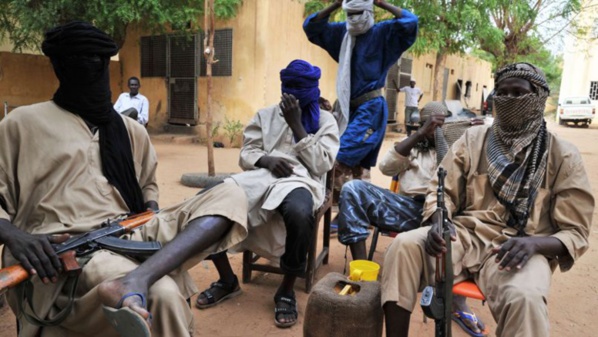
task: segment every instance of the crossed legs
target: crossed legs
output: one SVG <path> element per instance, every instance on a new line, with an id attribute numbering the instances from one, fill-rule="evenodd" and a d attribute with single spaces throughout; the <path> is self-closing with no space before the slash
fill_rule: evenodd
<path id="1" fill-rule="evenodd" d="M 287 232 L 285 243 L 285 251 L 280 260 L 280 266 L 284 273 L 283 279 L 276 292 L 275 299 L 283 297 L 293 301 L 276 300 L 277 313 L 275 315 L 275 320 L 279 326 L 285 327 L 294 324 L 297 319 L 295 297 L 293 288 L 297 277 L 304 274 L 307 261 L 307 254 L 314 229 L 315 221 L 313 213 L 313 199 L 311 194 L 306 188 L 297 188 L 289 193 L 284 199 L 277 210 L 282 215 Z M 229 261 L 225 253 L 212 255 L 211 259 L 219 272 L 220 282 L 229 284 L 238 283 Z M 218 303 L 231 291 L 232 287 L 212 287 L 207 290 L 213 293 L 213 303 Z M 205 292 L 197 298 L 197 306 L 204 307 L 211 302 Z"/>

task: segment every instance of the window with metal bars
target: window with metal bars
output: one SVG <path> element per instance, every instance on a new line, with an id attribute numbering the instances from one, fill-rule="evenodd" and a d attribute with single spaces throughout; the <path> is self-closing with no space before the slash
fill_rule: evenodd
<path id="1" fill-rule="evenodd" d="M 413 63 L 412 59 L 406 57 L 402 57 L 400 60 L 399 73 L 399 88 L 402 88 L 410 85 L 411 78 L 412 72 L 412 63 Z"/>
<path id="2" fill-rule="evenodd" d="M 199 33 L 198 39 L 177 35 L 162 35 L 141 37 L 140 43 L 141 45 L 141 77 L 193 77 L 197 70 L 199 76 L 206 76 L 206 65 L 205 58 L 203 54 L 203 45 L 204 33 Z M 212 65 L 212 76 L 232 76 L 232 56 L 233 34 L 232 28 L 216 30 L 214 39 L 215 59 L 217 62 Z M 195 67 L 189 66 L 189 62 L 194 62 L 195 58 L 193 54 L 188 52 L 188 48 L 194 48 L 195 53 L 199 56 L 199 67 Z M 170 74 L 168 74 L 169 68 L 168 59 L 170 59 Z M 187 74 L 192 70 L 194 74 Z"/>
<path id="3" fill-rule="evenodd" d="M 140 43 L 141 73 L 141 77 L 166 77 L 167 69 L 167 36 L 162 35 L 160 36 L 151 36 L 141 37 Z"/>
<path id="4" fill-rule="evenodd" d="M 589 95 L 591 100 L 598 100 L 598 81 L 591 81 L 590 86 L 590 90 Z"/>
<path id="5" fill-rule="evenodd" d="M 217 62 L 212 64 L 212 76 L 232 76 L 232 57 L 233 35 L 233 30 L 229 28 L 227 29 L 220 29 L 215 31 L 214 38 L 214 45 L 215 53 L 214 58 Z M 203 49 L 204 33 L 202 32 L 200 36 L 199 50 L 200 58 L 200 76 L 206 76 L 206 60 L 203 53 Z"/>

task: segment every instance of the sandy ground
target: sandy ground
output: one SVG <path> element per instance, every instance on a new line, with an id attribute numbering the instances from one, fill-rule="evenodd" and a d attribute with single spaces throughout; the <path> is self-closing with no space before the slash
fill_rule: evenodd
<path id="1" fill-rule="evenodd" d="M 304 291 L 304 282 L 300 279 L 295 286 L 299 308 L 299 323 L 289 329 L 279 329 L 273 323 L 273 295 L 281 279 L 279 275 L 255 272 L 251 283 L 242 285 L 244 293 L 240 296 L 224 302 L 220 305 L 206 310 L 193 309 L 195 317 L 196 336 L 302 336 L 304 314 L 308 296 Z M 590 236 L 590 249 L 578 262 L 571 271 L 563 274 L 559 270 L 554 273 L 549 302 L 550 319 L 552 326 L 552 336 L 593 336 L 598 329 L 598 309 L 595 304 L 598 300 L 598 287 L 595 281 L 598 276 L 598 266 L 594 262 L 598 257 L 596 240 L 598 229 L 594 227 Z M 153 139 L 159 158 L 158 179 L 161 192 L 160 205 L 165 206 L 173 204 L 196 193 L 195 189 L 183 186 L 178 182 L 183 173 L 207 171 L 206 147 L 198 145 L 164 141 L 162 136 Z M 583 156 L 595 196 L 598 186 L 598 125 L 587 128 L 568 128 L 549 123 L 549 129 L 578 146 Z M 345 248 L 334 237 L 331 242 L 331 253 L 330 264 L 320 268 L 317 274 L 318 279 L 330 272 L 343 272 L 345 261 Z M 237 165 L 239 149 L 215 149 L 217 172 L 235 172 L 240 171 Z M 211 262 L 203 262 L 192 269 L 191 273 L 199 288 L 204 289 L 217 279 L 217 274 Z M 423 323 L 421 310 L 417 307 L 411 321 L 411 336 L 433 336 L 433 322 Z M 10 309 L 0 312 L 0 337 L 16 336 L 15 319 Z M 477 300 L 470 300 L 470 304 L 491 329 L 493 337 L 496 325 L 487 307 Z M 375 260 L 380 263 L 391 238 L 380 237 Z M 386 188 L 390 180 L 374 168 L 372 172 L 372 182 Z M 231 261 L 235 272 L 240 278 L 242 267 L 242 255 L 231 255 Z M 404 135 L 394 134 L 388 136 L 380 153 L 385 153 L 392 143 Z M 454 325 L 453 336 L 458 337 L 469 336 Z"/>

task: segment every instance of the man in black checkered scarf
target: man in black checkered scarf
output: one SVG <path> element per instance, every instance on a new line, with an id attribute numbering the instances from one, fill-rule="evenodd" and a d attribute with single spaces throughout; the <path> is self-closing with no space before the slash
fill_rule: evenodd
<path id="1" fill-rule="evenodd" d="M 494 103 L 496 118 L 490 131 L 487 146 L 487 157 L 489 165 L 488 173 L 491 185 L 496 196 L 501 203 L 506 206 L 510 213 L 508 221 L 508 226 L 515 228 L 522 234 L 529 217 L 529 213 L 546 170 L 548 140 L 546 125 L 543 116 L 546 100 L 550 92 L 549 86 L 543 73 L 540 69 L 528 63 L 516 63 L 505 66 L 496 72 L 495 79 L 495 93 Z"/>

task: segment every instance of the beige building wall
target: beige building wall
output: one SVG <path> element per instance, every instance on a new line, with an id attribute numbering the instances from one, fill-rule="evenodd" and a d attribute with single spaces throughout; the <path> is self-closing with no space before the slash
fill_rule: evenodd
<path id="1" fill-rule="evenodd" d="M 0 39 L 0 52 L 12 52 L 13 50 L 13 44 L 7 39 L 9 38 L 3 38 L 5 39 Z M 38 55 L 42 55 L 42 54 L 39 50 L 29 49 L 25 49 L 21 51 L 22 53 Z"/>
<path id="2" fill-rule="evenodd" d="M 58 86 L 58 81 L 54 73 L 50 62 L 48 58 L 42 55 L 22 54 L 7 52 L 0 52 L 0 99 L 1 103 L 7 102 L 9 106 L 9 111 L 15 107 L 50 100 Z M 118 62 L 112 61 L 110 65 L 111 79 L 111 87 L 113 98 L 115 101 L 121 91 L 120 84 L 120 66 Z M 0 113 L 0 119 L 4 117 L 4 107 Z"/>
<path id="3" fill-rule="evenodd" d="M 0 52 L 0 99 L 1 103 L 7 102 L 9 106 L 9 111 L 19 106 L 50 100 L 58 87 L 58 81 L 50 63 L 50 59 L 42 55 L 21 54 L 6 52 Z M 111 82 L 112 98 L 115 102 L 121 90 L 120 84 L 120 64 L 116 61 L 110 61 L 110 74 Z M 4 117 L 4 106 L 0 114 L 0 119 Z"/>
<path id="4" fill-rule="evenodd" d="M 447 84 L 446 100 L 460 100 L 463 107 L 471 110 L 479 114 L 480 112 L 483 95 L 487 95 L 493 88 L 493 82 L 494 82 L 491 63 L 468 55 L 457 55 L 448 55 L 445 66 L 449 73 Z M 434 71 L 436 59 L 436 55 L 432 53 L 413 58 L 412 77 L 416 79 L 416 86 L 420 88 L 424 93 L 419 106 L 421 108 L 427 103 L 433 100 L 434 78 Z M 397 122 L 403 125 L 405 118 L 404 112 L 405 108 L 405 97 L 404 93 L 399 93 L 397 103 Z M 464 97 L 467 81 L 472 83 L 471 88 L 470 97 Z M 457 98 L 458 87 L 457 83 L 460 79 L 462 84 L 460 98 Z M 441 69 L 441 74 L 444 74 L 444 69 Z"/>
<path id="5" fill-rule="evenodd" d="M 294 59 L 303 59 L 322 68 L 321 90 L 324 97 L 334 98 L 337 65 L 325 51 L 309 42 L 302 29 L 304 4 L 300 1 L 262 0 L 245 0 L 235 19 L 217 23 L 216 28 L 233 28 L 232 76 L 224 77 L 213 77 L 213 101 L 212 114 L 215 122 L 224 122 L 225 116 L 232 120 L 239 120 L 245 125 L 260 108 L 278 103 L 281 97 L 279 71 Z M 168 120 L 168 102 L 167 83 L 164 78 L 145 78 L 141 78 L 142 86 L 140 90 L 150 100 L 150 119 L 149 128 L 153 130 L 161 130 Z M 133 29 L 128 32 L 127 40 L 119 55 L 123 70 L 123 81 L 132 76 L 140 76 L 140 37 L 148 34 Z M 205 122 L 207 87 L 207 78 L 200 77 L 198 87 L 198 103 L 200 111 L 200 124 Z M 203 134 L 203 124 L 195 129 Z M 122 87 L 126 89 L 126 83 L 122 83 Z"/>
<path id="6" fill-rule="evenodd" d="M 579 37 L 571 36 L 566 37 L 563 59 L 564 62 L 559 95 L 559 103 L 566 97 L 575 96 L 589 96 L 591 81 L 598 81 L 598 25 L 592 30 L 588 31 L 587 35 Z M 586 11 L 580 14 L 579 19 L 581 24 L 590 26 L 596 25 L 598 18 L 598 11 Z M 598 0 L 586 0 L 583 7 L 590 8 L 594 8 L 598 7 Z M 598 104 L 598 100 L 594 100 L 594 105 Z"/>
<path id="7" fill-rule="evenodd" d="M 304 6 L 304 1 L 284 0 L 245 0 L 234 20 L 217 22 L 216 28 L 233 28 L 233 40 L 232 77 L 213 77 L 213 115 L 216 122 L 224 123 L 225 117 L 246 124 L 259 108 L 280 102 L 280 91 L 279 71 L 291 61 L 300 58 L 318 66 L 323 70 L 320 85 L 322 95 L 332 101 L 336 98 L 335 87 L 337 64 L 324 50 L 308 41 L 302 29 Z M 0 52 L 0 101 L 8 101 L 10 105 L 22 105 L 50 99 L 58 86 L 48 59 L 42 55 L 15 54 L 8 52 Z M 450 72 L 446 98 L 451 99 L 455 95 L 457 79 L 461 79 L 464 86 L 467 81 L 472 81 L 472 98 L 462 100 L 463 106 L 478 110 L 480 104 L 483 84 L 492 90 L 491 65 L 487 62 L 468 56 L 453 55 L 448 57 L 446 65 Z M 118 61 L 111 62 L 111 87 L 114 101 L 121 92 L 127 90 L 126 81 L 131 76 L 140 77 L 140 37 L 152 35 L 131 26 L 126 41 L 118 56 Z M 168 122 L 168 86 L 166 78 L 143 77 L 141 91 L 150 101 L 149 129 L 160 132 Z M 433 73 L 435 57 L 432 53 L 413 59 L 413 73 L 424 93 L 420 107 L 432 99 Z M 198 84 L 199 125 L 193 130 L 204 135 L 207 83 L 206 77 L 199 77 Z M 399 94 L 397 102 L 397 119 L 401 124 L 404 120 L 404 94 Z M 4 49 L 11 50 L 9 45 Z"/>

